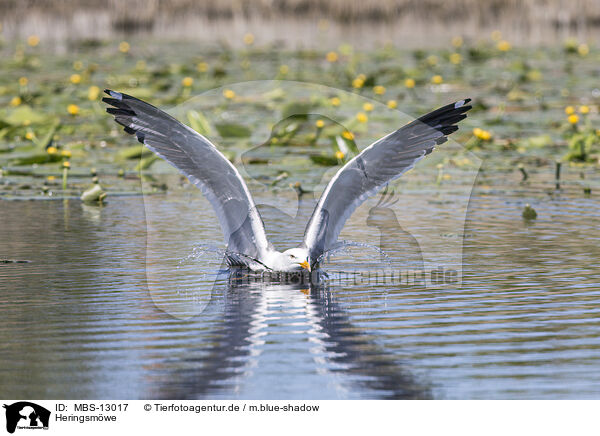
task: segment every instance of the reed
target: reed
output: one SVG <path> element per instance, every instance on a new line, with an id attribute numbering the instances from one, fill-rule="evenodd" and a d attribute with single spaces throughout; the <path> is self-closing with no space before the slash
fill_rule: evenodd
<path id="1" fill-rule="evenodd" d="M 374 21 L 392 21 L 408 15 L 458 21 L 473 19 L 492 23 L 505 15 L 518 16 L 531 22 L 544 21 L 575 26 L 586 24 L 598 25 L 600 17 L 599 0 L 575 0 L 567 2 L 560 0 L 455 0 L 451 2 L 444 0 L 230 0 L 209 1 L 187 0 L 130 0 L 126 2 L 116 0 L 0 0 L 0 11 L 5 12 L 16 11 L 23 13 L 36 9 L 60 15 L 73 15 L 82 10 L 100 10 L 110 12 L 113 17 L 137 23 L 142 23 L 166 15 L 172 17 L 191 14 L 199 14 L 211 18 L 248 18 L 257 17 L 276 18 L 282 16 L 302 17 L 306 16 L 345 21 L 369 20 Z"/>
<path id="2" fill-rule="evenodd" d="M 560 0 L 457 0 L 450 2 L 443 0 L 224 0 L 217 1 L 175 0 L 42 0 L 0 0 L 0 21 L 5 29 L 5 37 L 20 37 L 30 28 L 18 25 L 34 20 L 39 33 L 61 35 L 66 39 L 98 37 L 106 37 L 114 33 L 149 33 L 161 36 L 220 39 L 237 38 L 250 29 L 263 41 L 285 40 L 293 36 L 306 43 L 323 43 L 314 37 L 315 30 L 329 30 L 336 38 L 343 39 L 346 34 L 358 32 L 365 39 L 393 40 L 404 35 L 408 39 L 416 33 L 426 34 L 428 38 L 448 38 L 448 32 L 470 36 L 475 36 L 496 29 L 519 36 L 511 39 L 517 43 L 546 42 L 571 35 L 586 40 L 598 32 L 600 25 L 600 0 L 575 0 L 567 2 Z M 372 27 L 371 33 L 360 27 L 360 23 Z M 63 25 L 60 32 L 55 27 L 59 22 Z"/>

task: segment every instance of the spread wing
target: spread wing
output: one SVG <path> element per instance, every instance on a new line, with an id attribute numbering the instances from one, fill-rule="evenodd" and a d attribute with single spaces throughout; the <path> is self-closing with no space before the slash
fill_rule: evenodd
<path id="1" fill-rule="evenodd" d="M 214 208 L 230 252 L 242 254 L 257 260 L 263 259 L 265 254 L 271 247 L 267 240 L 263 223 L 246 185 L 237 170 L 213 144 L 197 132 L 150 104 L 125 94 L 109 90 L 104 90 L 112 98 L 103 98 L 104 102 L 112 106 L 106 111 L 114 116 L 116 122 L 125 127 L 127 133 L 136 135 L 137 139 L 152 151 L 176 168 L 203 192 Z"/>
<path id="2" fill-rule="evenodd" d="M 447 136 L 458 129 L 457 123 L 466 117 L 465 113 L 472 107 L 467 105 L 470 99 L 465 99 L 438 109 L 421 117 L 373 143 L 341 168 L 332 179 L 324 190 L 306 227 L 303 245 L 309 249 L 311 262 L 315 262 L 320 255 L 333 247 L 345 223 L 357 207 L 384 186 L 410 169 L 425 156 L 433 151 L 434 147 L 447 141 Z"/>

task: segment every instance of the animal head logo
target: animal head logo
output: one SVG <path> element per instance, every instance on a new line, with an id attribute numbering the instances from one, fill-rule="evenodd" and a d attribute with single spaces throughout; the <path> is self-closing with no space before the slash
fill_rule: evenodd
<path id="1" fill-rule="evenodd" d="M 381 252 L 388 260 L 390 259 L 412 270 L 423 270 L 424 264 L 421 247 L 418 241 L 411 233 L 407 231 L 401 226 L 393 207 L 397 203 L 399 199 L 395 197 L 395 191 L 388 186 L 383 191 L 377 204 L 370 209 L 366 222 L 367 226 L 378 228 L 380 235 L 379 248 Z"/>
<path id="2" fill-rule="evenodd" d="M 43 407 L 31 402 L 22 401 L 7 405 L 2 405 L 6 410 L 6 428 L 9 433 L 14 433 L 17 428 L 22 429 L 47 429 L 49 425 L 50 411 Z"/>
<path id="3" fill-rule="evenodd" d="M 269 215 L 268 226 L 279 237 L 281 244 L 296 243 L 302 236 L 284 229 L 292 228 L 299 233 L 310 220 L 319 194 L 340 169 L 371 144 L 401 126 L 409 125 L 415 118 L 358 94 L 307 82 L 267 80 L 228 84 L 226 88 L 216 88 L 186 100 L 169 111 L 170 115 L 182 121 L 216 145 L 235 166 L 261 212 Z M 198 190 L 184 182 L 179 186 L 181 195 L 165 199 L 144 194 L 146 229 L 146 282 L 149 293 L 158 308 L 177 318 L 187 319 L 201 313 L 211 300 L 213 288 L 222 284 L 224 276 L 222 229 L 216 219 L 198 220 L 198 210 L 210 208 L 209 199 Z M 353 232 L 349 242 L 374 247 L 379 233 L 379 248 L 388 255 L 381 266 L 387 269 L 431 271 L 450 265 L 457 270 L 458 282 L 461 277 L 462 239 L 443 236 L 460 234 L 464 226 L 470 193 L 481 161 L 450 138 L 427 162 L 450 162 L 454 156 L 469 155 L 468 164 L 454 168 L 453 183 L 439 183 L 433 190 L 436 197 L 452 199 L 453 208 L 444 211 L 444 220 L 431 220 L 426 228 L 405 212 L 415 199 L 410 195 L 394 206 L 392 198 L 385 199 L 369 213 L 369 220 L 363 222 L 371 231 Z M 152 194 L 157 191 L 151 173 L 142 179 L 142 193 Z M 172 210 L 169 201 L 177 207 L 177 226 L 164 217 Z M 367 104 L 370 108 L 368 116 L 356 117 Z M 182 225 L 186 226 L 185 238 L 181 238 Z M 323 218 L 319 214 L 314 222 L 320 222 Z M 223 215 L 230 218 L 236 215 L 229 213 Z M 365 163 L 359 160 L 358 168 Z M 237 98 L 227 98 L 228 93 Z"/>
<path id="4" fill-rule="evenodd" d="M 399 200 L 396 195 L 393 189 L 390 190 L 388 185 L 381 194 L 377 204 L 369 210 L 369 214 L 366 223 L 368 227 L 378 227 L 381 231 L 386 225 L 386 223 L 393 223 L 399 226 L 396 215 L 392 208 Z"/>

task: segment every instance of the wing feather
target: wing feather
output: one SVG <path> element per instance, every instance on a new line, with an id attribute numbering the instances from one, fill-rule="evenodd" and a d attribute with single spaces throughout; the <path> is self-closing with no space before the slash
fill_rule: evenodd
<path id="1" fill-rule="evenodd" d="M 471 99 L 465 99 L 438 109 L 421 117 L 373 143 L 341 168 L 328 184 L 320 198 L 306 227 L 303 245 L 309 249 L 311 262 L 315 262 L 323 252 L 333 247 L 346 221 L 359 205 L 386 185 L 410 169 L 437 146 L 447 141 L 447 136 L 458 129 L 457 123 L 466 117 L 466 112 L 472 107 L 467 104 Z"/>
<path id="2" fill-rule="evenodd" d="M 107 112 L 114 115 L 116 122 L 124 127 L 125 132 L 136 135 L 137 139 L 153 152 L 176 168 L 203 192 L 213 207 L 221 225 L 228 251 L 235 252 L 258 260 L 263 259 L 267 252 L 272 249 L 267 239 L 262 220 L 245 183 L 237 170 L 213 144 L 200 134 L 154 106 L 126 94 L 108 90 L 104 90 L 110 97 L 106 97 L 102 100 L 113 107 L 107 107 Z"/>

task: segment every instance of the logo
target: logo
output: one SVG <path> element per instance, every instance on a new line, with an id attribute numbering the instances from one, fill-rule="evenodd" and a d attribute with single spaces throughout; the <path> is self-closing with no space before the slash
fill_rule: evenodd
<path id="1" fill-rule="evenodd" d="M 50 415 L 50 411 L 43 407 L 31 402 L 22 401 L 7 405 L 2 406 L 6 409 L 6 428 L 9 433 L 14 433 L 16 429 L 48 429 Z"/>

